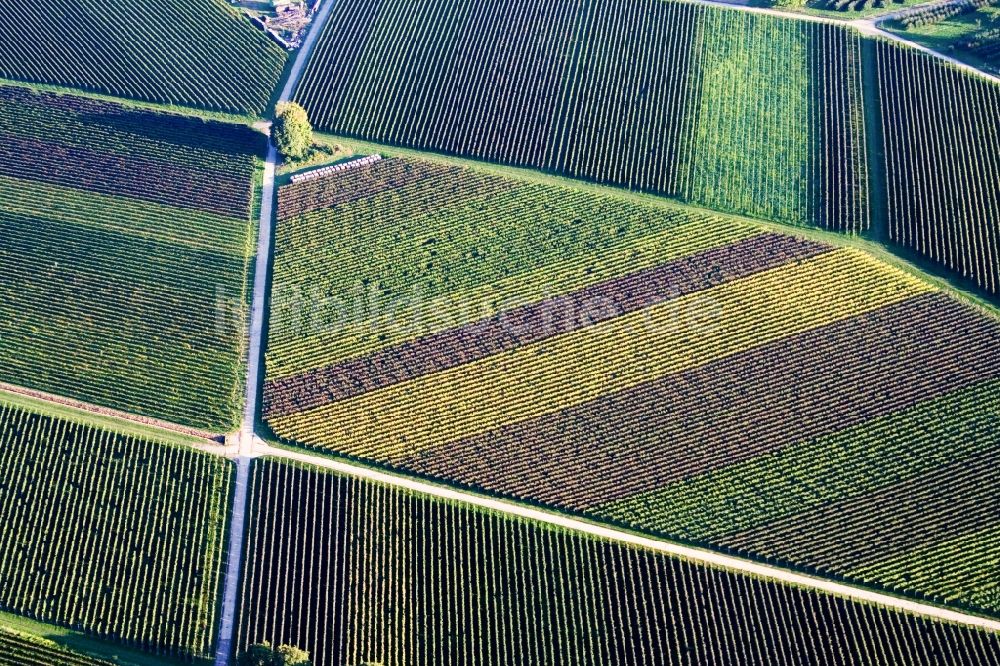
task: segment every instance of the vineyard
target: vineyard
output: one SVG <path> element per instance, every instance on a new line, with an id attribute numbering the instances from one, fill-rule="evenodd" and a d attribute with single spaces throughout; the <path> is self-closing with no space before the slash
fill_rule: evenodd
<path id="1" fill-rule="evenodd" d="M 957 48 L 971 53 L 975 56 L 987 61 L 995 63 L 994 68 L 1000 72 L 1000 7 L 995 14 L 995 20 L 991 27 L 975 32 L 957 44 Z"/>
<path id="2" fill-rule="evenodd" d="M 112 662 L 94 659 L 72 652 L 40 638 L 26 635 L 4 628 L 0 628 L 0 666 L 112 666 Z"/>
<path id="3" fill-rule="evenodd" d="M 250 505 L 254 512 L 247 543 L 238 645 L 264 640 L 296 644 L 311 652 L 315 666 L 374 663 L 392 666 L 427 664 L 612 664 L 767 663 L 771 664 L 990 663 L 1000 650 L 997 635 L 960 628 L 660 555 L 373 484 L 263 458 L 253 464 Z"/>
<path id="4" fill-rule="evenodd" d="M 658 264 L 712 249 L 715 245 L 750 239 L 756 231 L 723 217 L 631 203 L 624 199 L 506 179 L 481 172 L 393 158 L 330 177 L 283 187 L 280 191 L 266 372 L 270 380 L 290 376 L 403 343 L 422 333 L 438 333 L 525 305 L 586 288 L 599 289 L 601 284 L 640 269 L 654 270 Z M 550 320 L 564 314 L 550 306 Z M 571 322 L 552 321 L 552 326 L 572 326 Z M 712 280 L 709 266 L 701 280 Z M 578 320 L 585 312 L 568 313 Z"/>
<path id="5" fill-rule="evenodd" d="M 659 487 L 599 505 L 591 511 L 611 520 L 722 547 L 732 551 L 775 560 L 999 615 L 1000 595 L 994 564 L 1000 550 L 1000 529 L 996 509 L 996 464 L 1000 418 L 1000 381 L 991 379 L 843 428 L 805 438 L 794 431 L 776 436 L 756 453 L 730 455 L 727 459 L 676 476 Z M 927 387 L 931 395 L 941 390 L 932 384 Z M 748 439 L 758 434 L 755 429 L 744 434 Z"/>
<path id="6" fill-rule="evenodd" d="M 232 475 L 231 462 L 185 448 L 162 445 L 0 404 L 0 524 L 5 525 L 0 542 L 0 609 L 128 643 L 152 651 L 183 656 L 206 656 L 214 638 L 226 509 Z"/>
<path id="7" fill-rule="evenodd" d="M 861 112 L 860 36 L 838 27 L 656 0 L 604 0 L 539 3 L 515 0 L 485 5 L 464 0 L 424 0 L 416 2 L 346 0 L 337 3 L 296 94 L 321 129 L 345 135 L 554 171 L 562 174 L 671 195 L 726 211 L 859 233 L 868 227 L 867 172 Z"/>
<path id="8" fill-rule="evenodd" d="M 879 42 L 877 52 L 886 164 L 890 239 L 954 271 L 992 294 L 1000 293 L 1000 86 L 941 65 L 922 53 Z"/>
<path id="9" fill-rule="evenodd" d="M 335 666 L 992 665 L 1000 662 L 1000 86 L 990 68 L 1000 62 L 1000 0 L 595 0 L 56 0 L 6 3 L 0 24 L 0 666 L 277 666 Z"/>
<path id="10" fill-rule="evenodd" d="M 715 210 L 854 233 L 865 233 L 871 226 L 870 203 L 887 211 L 892 240 L 969 279 L 987 292 L 998 293 L 997 184 L 999 88 L 902 46 L 876 42 L 877 56 L 863 62 L 862 35 L 842 27 L 673 2 L 609 0 L 539 4 L 508 0 L 500 7 L 455 0 L 411 2 L 338 2 L 296 96 L 322 129 L 340 135 L 547 170 L 579 178 L 663 194 Z M 868 162 L 868 135 L 884 135 L 887 192 L 872 190 Z M 915 25 L 984 4 L 979 1 L 914 9 L 907 19 Z M 967 39 L 967 47 L 986 58 L 995 44 L 988 26 Z M 880 101 L 882 127 L 865 127 L 864 107 Z M 877 81 L 863 91 L 862 64 Z M 517 17 L 518 31 L 508 30 L 511 16 Z"/>
<path id="11" fill-rule="evenodd" d="M 1000 544 L 991 480 L 992 447 L 999 446 L 1000 324 L 861 254 L 759 230 L 721 217 L 495 176 L 481 171 L 401 159 L 389 160 L 281 188 L 264 412 L 272 431 L 286 440 L 513 497 L 694 541 L 1000 614 L 990 579 Z M 928 495 L 941 498 L 940 510 L 968 502 L 960 522 L 928 508 Z M 945 550 L 929 572 L 915 555 L 923 549 Z M 919 539 L 909 533 L 922 520 Z"/>
<path id="12" fill-rule="evenodd" d="M 216 432 L 226 432 L 238 418 L 246 316 L 248 258 L 252 248 L 253 181 L 263 137 L 248 128 L 130 110 L 114 104 L 0 87 L 0 264 L 0 340 L 0 376 L 5 382 Z"/>
<path id="13" fill-rule="evenodd" d="M 56 0 L 48 2 L 24 2 L 11 5 L 0 22 L 0 78 L 69 87 L 143 101 L 190 107 L 211 111 L 256 116 L 264 111 L 283 71 L 285 52 L 220 0 Z"/>

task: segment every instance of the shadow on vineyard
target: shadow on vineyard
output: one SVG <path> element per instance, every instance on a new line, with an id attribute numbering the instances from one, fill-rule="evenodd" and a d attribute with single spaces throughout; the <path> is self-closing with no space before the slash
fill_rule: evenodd
<path id="1" fill-rule="evenodd" d="M 266 147 L 266 136 L 251 128 L 202 118 L 174 115 L 108 105 L 100 113 L 81 113 L 78 118 L 81 123 L 98 131 L 102 128 L 109 132 L 119 132 L 154 141 L 168 142 L 174 145 L 197 150 L 206 150 L 235 158 L 244 158 L 248 155 L 262 155 Z"/>

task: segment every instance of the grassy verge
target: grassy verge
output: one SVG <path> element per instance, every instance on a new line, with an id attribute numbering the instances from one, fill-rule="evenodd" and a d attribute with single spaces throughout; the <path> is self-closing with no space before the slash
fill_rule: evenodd
<path id="1" fill-rule="evenodd" d="M 870 229 L 869 234 L 872 240 L 884 245 L 889 242 L 889 237 L 886 186 L 886 164 L 881 109 L 881 98 L 878 77 L 878 66 L 876 53 L 877 41 L 865 38 L 862 42 L 862 55 L 861 59 L 863 102 L 867 164 L 868 169 L 870 216 Z"/>
<path id="2" fill-rule="evenodd" d="M 93 638 L 79 631 L 40 622 L 8 613 L 0 612 L 0 626 L 30 637 L 48 641 L 64 648 L 96 659 L 100 659 L 124 666 L 178 666 L 182 664 L 208 664 L 207 660 L 199 660 L 188 662 L 151 655 L 123 646 Z"/>
<path id="3" fill-rule="evenodd" d="M 316 135 L 314 141 L 315 145 L 310 155 L 300 160 L 280 163 L 276 171 L 276 184 L 281 185 L 285 184 L 290 180 L 290 176 L 302 171 L 337 163 L 355 157 L 360 156 L 351 143 L 325 135 Z"/>
<path id="4" fill-rule="evenodd" d="M 23 408 L 46 415 L 123 434 L 149 439 L 159 442 L 185 446 L 212 446 L 207 441 L 200 438 L 106 415 L 89 412 L 65 405 L 57 404 L 27 396 L 0 391 L 0 403 Z"/>
<path id="5" fill-rule="evenodd" d="M 277 104 L 283 91 L 287 84 L 291 74 L 294 64 L 300 53 L 301 47 L 300 49 L 287 54 L 281 75 L 273 90 L 264 113 L 264 118 L 273 118 L 275 114 Z"/>
<path id="6" fill-rule="evenodd" d="M 1000 28 L 1000 6 L 988 6 L 977 11 L 957 15 L 933 24 L 906 29 L 897 23 L 890 21 L 880 24 L 883 29 L 944 54 L 985 72 L 995 75 L 1000 75 L 1000 58 L 985 59 L 957 46 L 961 42 L 973 38 L 978 31 L 990 28 Z"/>
<path id="7" fill-rule="evenodd" d="M 129 109 L 150 111 L 173 114 L 245 125 L 251 125 L 259 119 L 255 116 L 223 113 L 188 106 L 160 104 L 101 94 L 70 87 L 19 81 L 0 77 L 0 85 L 24 88 L 40 92 L 53 93 L 114 103 Z"/>

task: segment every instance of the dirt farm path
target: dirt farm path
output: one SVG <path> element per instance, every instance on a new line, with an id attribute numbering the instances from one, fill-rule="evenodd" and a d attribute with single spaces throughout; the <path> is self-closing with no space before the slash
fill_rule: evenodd
<path id="1" fill-rule="evenodd" d="M 0 382 L 0 398 L 5 393 L 14 396 L 21 396 L 38 401 L 71 408 L 71 409 L 96 415 L 130 422 L 200 439 L 205 441 L 205 446 L 223 441 L 224 435 L 194 428 L 159 419 L 129 413 L 78 400 L 4 382 Z"/>
<path id="2" fill-rule="evenodd" d="M 257 438 L 254 447 L 253 457 L 266 456 L 312 465 L 342 474 L 358 477 L 432 496 L 439 499 L 460 502 L 507 515 L 511 515 L 603 539 L 611 540 L 700 563 L 824 592 L 835 595 L 946 621 L 1000 632 L 1000 620 L 994 620 L 848 584 L 714 551 L 638 534 L 556 512 L 458 489 L 352 463 L 271 446 Z"/>

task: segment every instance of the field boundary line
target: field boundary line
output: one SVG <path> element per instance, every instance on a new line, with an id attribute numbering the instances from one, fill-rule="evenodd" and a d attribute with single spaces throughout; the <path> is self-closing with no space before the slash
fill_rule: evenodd
<path id="1" fill-rule="evenodd" d="M 249 452 L 253 448 L 254 428 L 258 402 L 262 336 L 270 258 L 277 152 L 269 138 L 263 174 L 258 241 L 255 263 L 248 350 L 244 411 L 240 429 L 235 437 L 235 452 L 237 463 L 236 490 L 232 497 L 227 532 L 229 536 L 225 560 L 225 570 L 218 636 L 216 644 L 215 666 L 228 666 L 233 656 L 233 643 L 238 592 L 242 574 L 242 546 L 246 525 L 245 517 L 248 500 L 246 485 L 249 469 Z"/>
<path id="2" fill-rule="evenodd" d="M 885 132 L 882 121 L 882 95 L 878 65 L 878 44 L 876 40 L 862 38 L 860 45 L 861 54 L 860 59 L 862 106 L 862 124 L 865 136 L 865 155 L 867 171 L 869 222 L 869 228 L 875 241 L 885 246 L 893 245 L 889 228 L 887 182 L 887 162 L 885 144 Z"/>
<path id="3" fill-rule="evenodd" d="M 263 323 L 265 312 L 272 232 L 277 152 L 272 142 L 268 140 L 267 154 L 264 163 L 258 235 L 258 246 L 256 252 L 250 322 L 244 409 L 239 435 L 238 446 L 242 452 L 245 440 L 252 443 L 253 434 L 258 402 Z"/>
<path id="4" fill-rule="evenodd" d="M 260 397 L 262 342 L 274 220 L 275 173 L 278 159 L 275 148 L 269 140 L 263 175 L 261 205 L 249 334 L 245 408 L 236 444 L 238 471 L 228 528 L 229 538 L 215 666 L 227 666 L 233 656 L 236 612 L 243 565 L 243 544 L 247 527 L 248 479 L 251 459 L 265 455 L 307 464 L 413 491 L 444 500 L 458 502 L 509 515 L 709 565 L 832 594 L 941 620 L 1000 632 L 1000 622 L 823 578 L 714 551 L 638 534 L 555 512 L 422 481 L 415 478 L 310 454 L 272 447 L 258 438 L 254 433 Z M 285 102 L 291 99 L 336 1 L 328 0 L 322 6 L 294 60 L 277 102 Z M 911 44 L 906 40 L 882 31 L 872 22 L 850 21 L 758 8 L 743 7 L 710 0 L 684 0 L 691 3 L 771 15 L 788 19 L 848 26 L 868 35 L 873 31 L 890 39 Z M 926 48 L 922 49 L 949 61 L 946 56 Z"/>
<path id="5" fill-rule="evenodd" d="M 133 111 L 142 111 L 209 120 L 238 125 L 250 126 L 256 119 L 256 114 L 247 114 L 229 113 L 188 106 L 146 101 L 63 85 L 16 80 L 0 76 L 0 86 L 20 88 L 40 94 L 50 94 L 87 99 L 119 105 Z"/>
<path id="6" fill-rule="evenodd" d="M 545 509 L 441 485 L 400 474 L 368 467 L 350 462 L 272 446 L 260 440 L 254 450 L 254 457 L 265 456 L 307 464 L 352 476 L 431 496 L 438 499 L 457 502 L 605 539 L 704 564 L 796 586 L 820 591 L 851 600 L 869 603 L 904 612 L 1000 633 L 1000 621 L 886 593 L 863 587 L 719 552 L 706 547 L 691 546 L 660 538 L 644 535 Z"/>
<path id="7" fill-rule="evenodd" d="M 170 432 L 181 434 L 203 440 L 208 444 L 219 448 L 221 453 L 223 439 L 225 435 L 221 433 L 213 433 L 163 420 L 122 411 L 38 390 L 7 383 L 0 381 L 0 398 L 4 393 L 16 396 L 21 396 L 99 416 L 108 417 Z"/>

